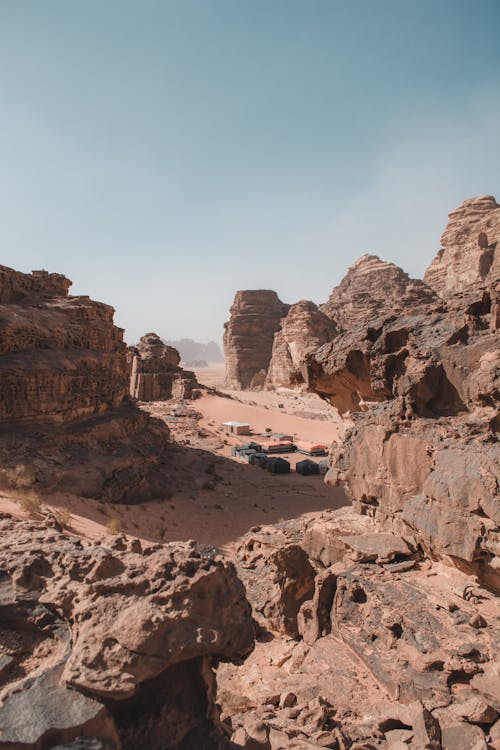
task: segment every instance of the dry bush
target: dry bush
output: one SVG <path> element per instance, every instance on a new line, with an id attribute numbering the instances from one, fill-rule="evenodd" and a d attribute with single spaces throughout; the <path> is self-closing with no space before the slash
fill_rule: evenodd
<path id="1" fill-rule="evenodd" d="M 36 517 L 41 514 L 42 506 L 41 502 L 38 496 L 33 492 L 27 491 L 20 495 L 17 501 L 22 510 L 29 514 L 32 517 Z"/>
<path id="2" fill-rule="evenodd" d="M 110 534 L 119 534 L 122 529 L 122 524 L 119 518 L 114 517 L 109 520 L 106 526 L 107 529 Z"/>
<path id="3" fill-rule="evenodd" d="M 64 528 L 71 528 L 71 522 L 72 518 L 71 514 L 69 510 L 65 508 L 58 508 L 53 510 L 53 514 L 58 523 Z"/>

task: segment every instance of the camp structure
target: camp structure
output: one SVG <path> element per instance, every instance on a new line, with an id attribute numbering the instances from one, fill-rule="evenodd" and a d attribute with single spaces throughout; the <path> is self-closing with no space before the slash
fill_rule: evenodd
<path id="1" fill-rule="evenodd" d="M 261 452 L 256 452 L 249 456 L 249 463 L 264 469 L 267 468 L 267 465 L 270 459 L 265 453 Z"/>
<path id="2" fill-rule="evenodd" d="M 268 459 L 267 466 L 267 471 L 272 474 L 285 474 L 290 473 L 290 463 L 284 459 L 277 457 L 273 457 Z"/>
<path id="3" fill-rule="evenodd" d="M 319 471 L 321 475 L 325 475 L 328 471 L 330 467 L 328 458 L 320 460 L 318 465 L 319 467 Z"/>
<path id="4" fill-rule="evenodd" d="M 230 421 L 222 423 L 222 426 L 226 435 L 246 435 L 250 434 L 250 427 L 249 423 L 237 421 Z"/>
<path id="5" fill-rule="evenodd" d="M 287 453 L 295 451 L 295 447 L 292 440 L 285 440 L 277 439 L 273 437 L 269 438 L 263 437 L 260 440 L 262 446 L 262 450 L 269 454 L 274 453 Z"/>
<path id="6" fill-rule="evenodd" d="M 296 463 L 296 472 L 303 475 L 307 476 L 312 475 L 319 475 L 320 469 L 318 463 L 309 459 L 305 459 L 300 461 Z"/>
<path id="7" fill-rule="evenodd" d="M 231 457 L 239 457 L 241 453 L 246 451 L 253 450 L 251 451 L 261 452 L 262 448 L 260 444 L 252 441 L 231 447 Z"/>
<path id="8" fill-rule="evenodd" d="M 187 406 L 184 403 L 180 402 L 175 404 L 171 411 L 169 412 L 171 416 L 176 417 L 182 417 L 187 416 L 188 412 Z"/>
<path id="9" fill-rule="evenodd" d="M 295 444 L 297 451 L 303 454 L 313 456 L 323 456 L 327 454 L 327 450 L 325 444 L 316 443 L 312 441 L 306 441 L 296 440 Z"/>

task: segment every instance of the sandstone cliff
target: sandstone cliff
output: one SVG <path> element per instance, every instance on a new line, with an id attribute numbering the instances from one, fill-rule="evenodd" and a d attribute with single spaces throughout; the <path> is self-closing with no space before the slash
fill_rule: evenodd
<path id="1" fill-rule="evenodd" d="M 0 423 L 18 423 L 38 420 L 62 422 L 104 412 L 121 403 L 127 394 L 127 382 L 126 347 L 122 339 L 122 331 L 113 324 L 113 310 L 110 306 L 93 301 L 86 297 L 69 297 L 68 292 L 71 282 L 63 276 L 44 272 L 23 274 L 2 266 L 0 270 Z"/>
<path id="2" fill-rule="evenodd" d="M 281 302 L 274 291 L 266 290 L 237 291 L 230 313 L 230 320 L 224 325 L 224 351 L 226 367 L 226 384 L 230 387 L 238 389 L 261 388 L 264 384 L 271 358 L 275 331 L 280 330 L 281 320 L 287 313 L 290 306 Z"/>
<path id="3" fill-rule="evenodd" d="M 443 298 L 433 298 L 425 284 L 416 305 L 407 303 L 397 312 L 368 305 L 369 315 L 360 315 L 340 336 L 308 357 L 307 381 L 310 387 L 344 412 L 350 410 L 354 423 L 342 446 L 333 446 L 329 481 L 343 483 L 356 508 L 392 530 L 412 534 L 416 542 L 431 555 L 439 556 L 478 576 L 487 585 L 500 591 L 499 505 L 500 461 L 498 408 L 500 404 L 500 339 L 497 310 L 494 249 L 489 244 L 491 267 L 483 279 L 466 277 L 460 243 L 453 252 L 450 238 L 476 236 L 476 210 L 473 214 L 472 229 L 463 217 L 475 202 L 467 202 L 459 210 L 460 232 L 457 228 L 457 212 L 452 213 L 449 228 L 444 232 L 447 271 L 451 286 L 446 287 L 435 260 L 425 278 L 435 284 Z"/>
<path id="4" fill-rule="evenodd" d="M 333 340 L 338 332 L 335 323 L 323 313 L 318 308 L 313 302 L 303 300 L 291 306 L 286 317 L 282 318 L 281 328 L 275 333 L 271 358 L 268 369 L 265 386 L 269 388 L 287 387 L 292 388 L 300 387 L 304 385 L 306 374 L 305 360 L 307 355 L 324 344 Z"/>
<path id="5" fill-rule="evenodd" d="M 70 281 L 63 276 L 42 271 L 24 274 L 2 266 L 0 272 L 0 482 L 15 488 L 33 487 L 41 492 L 66 492 L 113 501 L 137 502 L 163 493 L 168 485 L 168 474 L 166 470 L 168 429 L 163 423 L 150 418 L 129 401 L 130 372 L 122 330 L 114 326 L 112 307 L 81 296 L 68 296 Z"/>
<path id="6" fill-rule="evenodd" d="M 171 398 L 183 399 L 191 397 L 193 390 L 197 383 L 194 373 L 183 370 L 180 366 L 180 356 L 178 351 L 174 348 L 165 344 L 156 333 L 148 333 L 141 338 L 137 346 L 129 348 L 129 359 L 131 367 L 130 395 L 141 401 L 167 400 Z"/>
<path id="7" fill-rule="evenodd" d="M 335 322 L 341 330 L 348 331 L 357 325 L 364 324 L 381 316 L 397 315 L 406 310 L 414 310 L 420 305 L 435 301 L 436 293 L 419 279 L 412 279 L 400 268 L 392 263 L 383 261 L 376 256 L 365 254 L 352 265 L 341 282 L 333 291 L 328 301 L 319 308 Z"/>
<path id="8" fill-rule="evenodd" d="M 56 522 L 20 521 L 0 513 L 1 618 L 0 641 L 1 686 L 0 691 L 0 748 L 48 748 L 63 747 L 117 750 L 203 748 L 214 750 L 228 747 L 220 728 L 215 699 L 216 682 L 213 667 L 217 660 L 240 661 L 252 650 L 254 639 L 250 609 L 241 582 L 237 579 L 233 566 L 200 550 L 191 541 L 143 547 L 139 541 L 114 536 L 108 545 L 92 545 L 62 533 Z"/>
<path id="9" fill-rule="evenodd" d="M 491 195 L 465 200 L 459 207 L 449 214 L 449 222 L 441 238 L 442 247 L 426 272 L 424 278 L 427 284 L 434 288 L 446 300 L 457 293 L 466 293 L 479 285 L 489 286 L 496 285 L 500 278 L 500 252 L 497 248 L 500 237 L 500 207 Z"/>

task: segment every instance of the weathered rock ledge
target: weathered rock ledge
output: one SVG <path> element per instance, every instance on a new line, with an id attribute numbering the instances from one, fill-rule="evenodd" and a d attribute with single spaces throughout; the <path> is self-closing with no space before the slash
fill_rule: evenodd
<path id="1" fill-rule="evenodd" d="M 11 750 L 22 747 L 43 750 L 61 746 L 78 748 L 77 737 L 85 737 L 85 746 L 105 750 L 166 750 L 226 747 L 215 703 L 215 666 L 219 660 L 239 662 L 252 651 L 254 640 L 250 610 L 243 587 L 232 565 L 196 547 L 194 542 L 141 546 L 139 541 L 114 536 L 109 545 L 91 545 L 62 533 L 56 522 L 19 521 L 5 514 L 0 515 L 0 676 L 0 747 Z"/>

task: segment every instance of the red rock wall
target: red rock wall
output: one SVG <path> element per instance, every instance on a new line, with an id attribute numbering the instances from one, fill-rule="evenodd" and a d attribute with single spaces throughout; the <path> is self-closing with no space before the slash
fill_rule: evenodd
<path id="1" fill-rule="evenodd" d="M 120 404 L 128 394 L 128 371 L 123 332 L 113 324 L 113 310 L 110 306 L 91 300 L 87 297 L 69 297 L 68 292 L 71 282 L 63 276 L 44 272 L 24 274 L 0 266 L 0 424 L 38 421 L 65 422 L 85 416 L 104 412 Z"/>
<path id="2" fill-rule="evenodd" d="M 230 320 L 225 324 L 224 341 L 224 349 L 226 368 L 226 384 L 230 387 L 238 389 L 259 388 L 263 387 L 271 359 L 275 332 L 280 329 L 282 318 L 288 313 L 289 305 L 283 304 L 274 291 L 266 290 L 237 291 L 230 313 Z"/>

